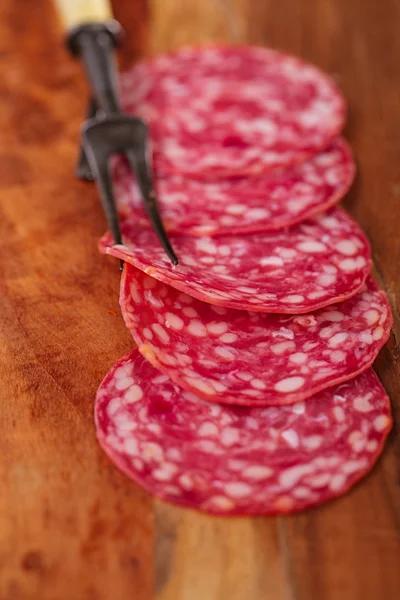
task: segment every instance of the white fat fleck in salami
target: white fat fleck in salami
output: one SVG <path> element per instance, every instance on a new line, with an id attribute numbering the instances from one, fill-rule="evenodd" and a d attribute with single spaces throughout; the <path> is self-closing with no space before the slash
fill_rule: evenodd
<path id="1" fill-rule="evenodd" d="M 193 396 L 185 397 L 178 386 L 169 381 L 159 381 L 159 373 L 135 350 L 112 367 L 98 390 L 95 411 L 97 434 L 101 446 L 118 468 L 151 493 L 175 504 L 221 515 L 272 514 L 292 512 L 322 503 L 343 494 L 371 469 L 381 452 L 392 422 L 389 401 L 383 388 L 371 369 L 351 381 L 329 389 L 311 398 L 297 410 L 298 404 L 281 407 L 252 408 L 212 405 Z M 119 379 L 129 377 L 142 393 L 132 401 L 128 390 L 121 389 Z M 367 394 L 370 410 L 358 410 Z M 340 408 L 345 418 L 339 423 L 334 412 Z"/>
<path id="2" fill-rule="evenodd" d="M 121 226 L 124 245 L 114 245 L 111 235 L 107 233 L 100 242 L 100 251 L 118 257 L 158 279 L 193 297 L 209 303 L 239 309 L 273 313 L 305 313 L 350 297 L 360 289 L 370 271 L 371 263 L 369 243 L 360 228 L 344 211 L 335 207 L 327 213 L 317 215 L 288 229 L 273 232 L 216 238 L 197 238 L 181 235 L 169 236 L 179 259 L 179 265 L 173 268 L 153 231 L 134 223 L 130 219 L 122 220 Z M 351 242 L 356 250 L 352 257 L 345 257 L 336 245 L 344 239 Z M 213 259 L 214 265 L 202 263 L 205 256 Z M 352 260 L 351 268 L 347 263 L 343 266 L 343 261 Z M 225 252 L 220 253 L 221 246 Z"/>
<path id="3" fill-rule="evenodd" d="M 151 277 L 126 264 L 121 283 L 120 304 L 125 321 L 139 348 L 152 364 L 165 373 L 179 386 L 214 402 L 253 405 L 266 405 L 294 403 L 309 397 L 327 387 L 349 379 L 370 367 L 389 335 L 392 321 L 390 306 L 385 295 L 370 276 L 358 294 L 332 308 L 322 309 L 311 315 L 283 315 L 259 313 L 230 309 L 222 316 L 216 314 L 210 305 L 194 299 L 191 307 L 195 310 L 196 318 L 184 314 L 179 292 L 173 288 L 157 281 L 149 293 L 147 281 Z M 149 340 L 147 333 L 156 324 L 168 333 L 168 342 L 164 337 L 154 336 Z M 180 353 L 177 349 L 182 344 L 186 347 L 185 364 L 178 360 Z M 161 301 L 162 305 L 155 312 L 149 294 Z M 379 326 L 384 334 L 376 340 L 373 336 Z M 136 290 L 135 297 L 130 293 L 133 286 Z M 224 389 L 218 389 L 221 381 Z M 166 362 L 165 355 L 171 357 Z"/>
<path id="4" fill-rule="evenodd" d="M 157 170 L 163 173 L 182 173 L 203 179 L 224 175 L 257 173 L 299 162 L 325 148 L 338 136 L 343 127 L 345 116 L 345 105 L 342 95 L 329 77 L 313 66 L 298 59 L 267 48 L 211 46 L 184 48 L 173 54 L 140 62 L 121 77 L 121 98 L 126 111 L 145 119 L 150 126 L 151 138 Z"/>
<path id="5" fill-rule="evenodd" d="M 162 178 L 157 181 L 157 200 L 161 216 L 168 231 L 198 236 L 229 235 L 280 229 L 294 224 L 328 208 L 339 201 L 347 192 L 354 178 L 355 169 L 350 150 L 344 140 L 338 139 L 328 148 L 308 161 L 277 173 L 251 178 L 227 178 L 214 182 L 197 181 L 178 174 Z M 131 215 L 142 225 L 150 227 L 150 223 L 144 208 L 142 197 L 128 165 L 121 159 L 115 167 L 114 181 L 120 215 Z M 317 252 L 319 242 L 308 242 L 311 252 Z M 346 255 L 346 242 L 341 242 L 340 251 Z M 324 251 L 322 243 L 319 248 Z"/>

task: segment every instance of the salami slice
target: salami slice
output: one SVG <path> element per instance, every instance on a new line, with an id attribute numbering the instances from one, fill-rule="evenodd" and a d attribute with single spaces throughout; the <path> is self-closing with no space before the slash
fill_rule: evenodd
<path id="1" fill-rule="evenodd" d="M 222 406 L 205 402 L 186 392 L 171 382 L 135 350 L 114 365 L 98 389 L 95 412 L 98 440 L 112 461 L 124 472 L 151 493 L 175 504 L 221 515 L 271 514 L 292 512 L 316 505 L 343 494 L 371 469 L 381 452 L 392 423 L 388 396 L 371 369 L 355 379 L 320 393 L 306 402 L 282 407 L 252 408 Z"/>
<path id="2" fill-rule="evenodd" d="M 359 293 L 340 304 L 305 315 L 282 315 L 248 312 L 213 306 L 191 298 L 127 265 L 122 278 L 120 303 L 125 321 L 134 338 L 140 352 L 156 367 L 166 374 L 182 388 L 214 402 L 258 406 L 288 404 L 303 400 L 328 387 L 350 379 L 371 366 L 380 349 L 389 337 L 392 320 L 390 306 L 384 293 L 370 277 Z"/>
<path id="3" fill-rule="evenodd" d="M 152 230 L 144 228 L 128 219 L 121 223 L 124 245 L 114 245 L 110 234 L 106 234 L 100 242 L 101 251 L 124 260 L 155 278 L 166 283 L 187 294 L 209 303 L 239 309 L 275 313 L 305 313 L 350 297 L 360 289 L 370 271 L 371 265 L 369 244 L 360 228 L 345 212 L 336 207 L 327 213 L 315 216 L 287 230 L 242 236 L 233 236 L 218 238 L 195 238 L 188 236 L 170 236 L 180 262 L 175 268 L 171 265 Z"/>
<path id="4" fill-rule="evenodd" d="M 306 162 L 275 174 L 249 178 L 229 178 L 214 182 L 201 182 L 178 174 L 160 179 L 157 183 L 157 193 L 158 203 L 163 222 L 168 231 L 197 236 L 231 235 L 280 229 L 301 221 L 337 203 L 347 192 L 354 178 L 355 168 L 350 150 L 345 141 L 338 139 L 326 150 Z M 132 215 L 140 224 L 150 227 L 150 223 L 144 208 L 140 192 L 125 161 L 121 159 L 116 166 L 114 179 L 119 211 L 124 216 Z"/>
<path id="5" fill-rule="evenodd" d="M 298 59 L 273 50 L 257 47 L 223 47 L 210 46 L 184 48 L 173 54 L 138 63 L 133 69 L 122 76 L 121 93 L 124 109 L 143 118 L 150 124 L 151 136 L 157 167 L 160 172 L 179 172 L 202 178 L 242 173 L 254 173 L 299 162 L 325 148 L 342 130 L 345 118 L 345 103 L 335 84 L 317 68 Z"/>

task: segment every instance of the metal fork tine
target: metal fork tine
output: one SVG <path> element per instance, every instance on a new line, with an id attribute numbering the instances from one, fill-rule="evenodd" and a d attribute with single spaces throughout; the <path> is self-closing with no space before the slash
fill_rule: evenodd
<path id="1" fill-rule="evenodd" d="M 102 159 L 96 158 L 89 144 L 82 143 L 82 154 L 84 154 L 89 168 L 96 182 L 98 187 L 103 208 L 109 226 L 116 244 L 122 244 L 122 238 L 119 223 L 119 219 L 115 204 L 112 186 L 112 182 L 108 165 L 107 155 Z M 120 259 L 120 271 L 123 271 L 124 265 L 124 261 Z"/>
<path id="2" fill-rule="evenodd" d="M 122 244 L 122 238 L 119 223 L 119 219 L 115 204 L 112 186 L 112 182 L 108 166 L 107 156 L 101 157 L 95 155 L 90 145 L 86 143 L 85 148 L 86 156 L 92 172 L 95 178 L 100 194 L 102 204 L 115 244 Z"/>
<path id="3" fill-rule="evenodd" d="M 79 155 L 77 161 L 75 173 L 77 178 L 85 181 L 93 181 L 94 177 L 89 165 L 84 147 L 82 141 L 79 149 Z M 93 97 L 91 97 L 88 105 L 86 119 L 88 120 L 93 118 L 96 116 L 98 109 L 97 103 Z"/>
<path id="4" fill-rule="evenodd" d="M 118 215 L 115 204 L 110 173 L 108 167 L 108 159 L 113 153 L 124 152 L 127 156 L 131 167 L 136 174 L 142 194 L 145 206 L 154 230 L 173 265 L 178 265 L 178 260 L 170 243 L 158 212 L 151 176 L 146 158 L 147 128 L 141 119 L 124 115 L 111 115 L 105 117 L 101 120 L 93 119 L 86 122 L 83 129 L 82 140 L 89 164 L 97 182 L 108 221 L 116 244 L 121 242 L 121 237 L 118 224 Z"/>
<path id="5" fill-rule="evenodd" d="M 141 145 L 133 151 L 126 151 L 126 155 L 132 170 L 135 174 L 142 196 L 147 214 L 158 237 L 163 247 L 174 265 L 177 265 L 179 261 L 171 245 L 165 230 L 158 211 L 156 195 L 154 189 L 150 170 L 147 162 L 143 145 Z"/>

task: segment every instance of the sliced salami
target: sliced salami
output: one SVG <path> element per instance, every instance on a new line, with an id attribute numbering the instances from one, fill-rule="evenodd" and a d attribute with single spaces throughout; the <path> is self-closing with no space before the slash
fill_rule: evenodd
<path id="1" fill-rule="evenodd" d="M 178 388 L 134 350 L 114 365 L 98 389 L 95 413 L 98 439 L 105 452 L 120 469 L 151 493 L 175 504 L 221 515 L 271 514 L 292 512 L 316 505 L 343 494 L 371 469 L 380 453 L 391 426 L 390 404 L 384 389 L 371 369 L 355 379 L 320 393 L 306 402 L 282 407 L 252 408 L 222 406 L 205 402 Z"/>
<path id="2" fill-rule="evenodd" d="M 121 92 L 124 109 L 145 119 L 150 125 L 152 141 L 158 172 L 179 172 L 202 178 L 236 174 L 255 173 L 299 162 L 325 148 L 342 130 L 345 117 L 345 103 L 335 84 L 317 68 L 298 59 L 267 48 L 253 47 L 186 47 L 175 53 L 139 63 L 121 78 Z"/>
<path id="3" fill-rule="evenodd" d="M 199 236 L 229 235 L 280 229 L 301 221 L 337 203 L 347 192 L 354 178 L 355 168 L 349 147 L 344 140 L 338 139 L 326 150 L 313 157 L 308 161 L 276 173 L 252 178 L 228 178 L 213 182 L 201 182 L 178 174 L 159 179 L 157 183 L 158 206 L 167 231 Z M 150 223 L 144 208 L 142 198 L 131 171 L 122 158 L 116 165 L 114 179 L 119 211 L 124 216 L 132 215 L 140 224 L 150 227 Z"/>
<path id="4" fill-rule="evenodd" d="M 166 374 L 182 388 L 214 402 L 256 406 L 291 404 L 303 400 L 328 387 L 350 379 L 371 366 L 380 349 L 389 337 L 392 320 L 390 306 L 384 293 L 370 277 L 358 294 L 340 304 L 305 315 L 282 315 L 257 313 L 217 307 L 195 300 L 127 265 L 122 278 L 120 304 L 125 321 L 134 338 L 140 352 L 156 367 Z"/>
<path id="5" fill-rule="evenodd" d="M 175 268 L 171 265 L 152 230 L 144 228 L 128 219 L 121 223 L 124 245 L 114 245 L 110 234 L 105 234 L 100 243 L 100 250 L 124 260 L 155 278 L 166 283 L 187 294 L 209 303 L 239 309 L 275 313 L 305 313 L 347 298 L 356 293 L 364 282 L 371 268 L 370 250 L 368 242 L 358 225 L 342 210 L 335 208 L 328 213 L 317 215 L 291 228 L 274 232 L 217 238 L 196 238 L 180 235 L 170 237 L 180 262 Z"/>

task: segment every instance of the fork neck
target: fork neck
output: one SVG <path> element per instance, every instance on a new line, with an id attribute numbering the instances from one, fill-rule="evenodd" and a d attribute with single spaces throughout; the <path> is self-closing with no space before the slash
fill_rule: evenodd
<path id="1" fill-rule="evenodd" d="M 107 115 L 121 112 L 118 96 L 117 73 L 114 52 L 122 33 L 122 29 L 117 21 L 111 21 L 107 23 L 90 23 L 79 26 L 71 31 L 67 39 L 67 44 L 72 53 L 79 56 L 83 62 L 87 77 L 98 106 Z"/>

